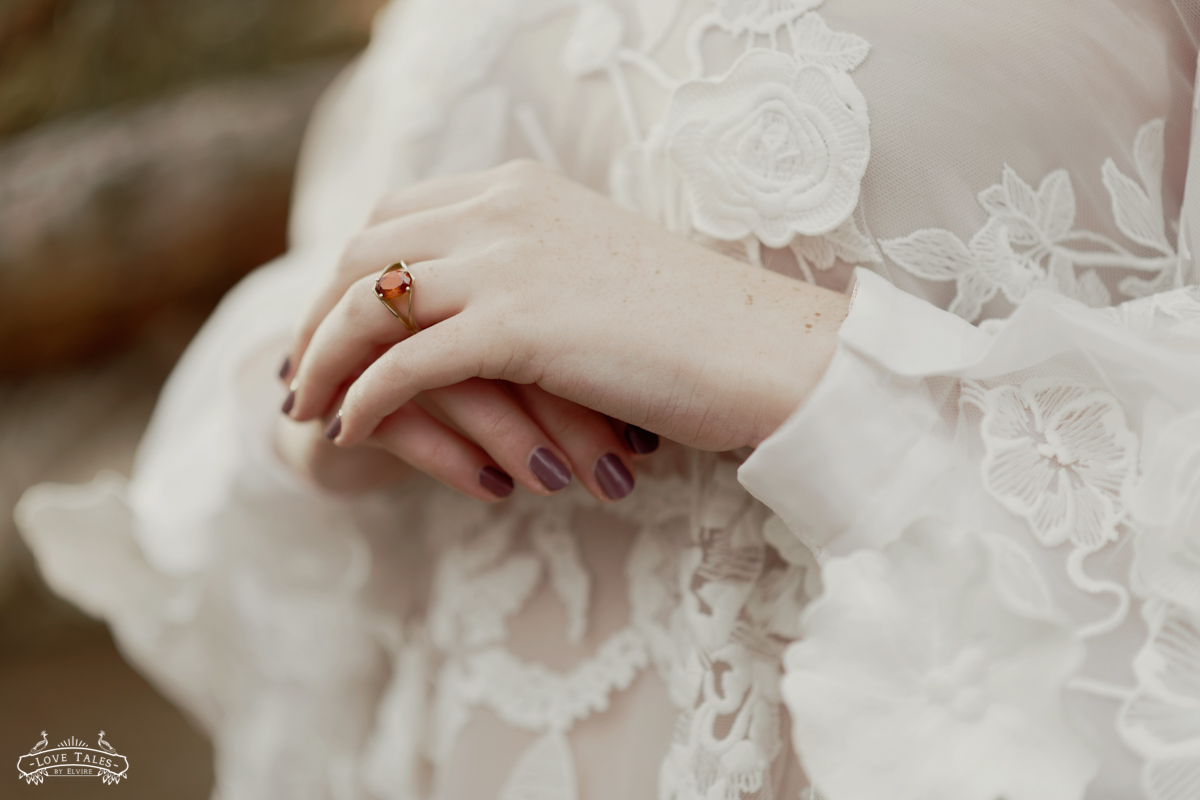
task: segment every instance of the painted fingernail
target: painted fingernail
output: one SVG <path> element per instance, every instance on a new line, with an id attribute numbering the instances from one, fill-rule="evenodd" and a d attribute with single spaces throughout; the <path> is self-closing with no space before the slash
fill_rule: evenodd
<path id="1" fill-rule="evenodd" d="M 495 496 L 503 498 L 508 496 L 512 493 L 514 486 L 513 479 L 506 473 L 492 466 L 485 466 L 480 470 L 478 478 L 481 485 Z"/>
<path id="2" fill-rule="evenodd" d="M 286 380 L 291 370 L 290 356 L 287 356 L 283 362 L 279 372 L 279 376 L 281 380 Z"/>
<path id="3" fill-rule="evenodd" d="M 293 390 L 289 392 L 289 393 L 282 406 L 282 413 L 286 415 L 290 413 L 295 403 L 295 391 Z"/>
<path id="4" fill-rule="evenodd" d="M 594 470 L 595 477 L 601 488 L 610 499 L 617 500 L 624 498 L 631 492 L 634 486 L 634 479 L 623 463 L 616 455 L 609 453 L 597 460 Z"/>
<path id="5" fill-rule="evenodd" d="M 335 440 L 340 433 L 342 428 L 342 420 L 339 414 L 329 425 L 328 425 L 324 432 L 325 437 L 330 440 Z"/>
<path id="6" fill-rule="evenodd" d="M 641 455 L 652 453 L 658 449 L 660 441 L 658 435 L 633 425 L 627 425 L 624 432 L 625 440 L 633 453 Z"/>
<path id="7" fill-rule="evenodd" d="M 571 479 L 571 474 L 569 470 L 552 452 L 545 448 L 537 448 L 530 458 L 530 468 L 541 483 L 550 491 L 557 491 L 567 486 Z"/>

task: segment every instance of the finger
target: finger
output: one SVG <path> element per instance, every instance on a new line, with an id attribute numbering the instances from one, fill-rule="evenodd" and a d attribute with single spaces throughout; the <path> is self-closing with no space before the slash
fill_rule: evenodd
<path id="1" fill-rule="evenodd" d="M 493 357 L 486 338 L 480 335 L 482 327 L 476 320 L 477 313 L 468 309 L 395 345 L 377 359 L 349 386 L 341 408 L 342 427 L 336 443 L 345 446 L 354 445 L 367 438 L 381 421 L 421 392 L 453 385 L 477 377 L 493 378 L 510 376 L 485 374 L 483 368 Z"/>
<path id="2" fill-rule="evenodd" d="M 412 473 L 412 468 L 383 449 L 365 448 L 341 448 L 334 446 L 323 434 L 320 426 L 295 422 L 286 418 L 280 418 L 275 444 L 280 458 L 298 474 L 326 490 L 341 493 L 358 493 L 371 491 L 398 483 Z"/>
<path id="3" fill-rule="evenodd" d="M 382 421 L 368 441 L 371 446 L 378 447 L 456 490 L 481 500 L 494 502 L 510 495 L 514 486 L 512 478 L 482 449 L 445 425 L 414 403 L 407 403 Z M 336 420 L 332 427 L 336 437 Z"/>
<path id="4" fill-rule="evenodd" d="M 604 416 L 578 404 L 555 396 L 535 385 L 512 385 L 512 390 L 526 411 L 566 454 L 582 483 L 600 500 L 618 500 L 627 496 L 634 487 L 636 471 L 629 453 Z"/>
<path id="5" fill-rule="evenodd" d="M 451 386 L 430 390 L 425 393 L 453 423 L 492 457 L 502 469 L 531 491 L 545 495 L 561 490 L 570 483 L 572 472 L 568 465 L 569 457 L 543 429 L 529 415 L 502 383 L 476 378 Z"/>
<path id="6" fill-rule="evenodd" d="M 441 207 L 390 220 L 367 229 L 352 239 L 325 285 L 314 297 L 304 316 L 280 374 L 283 381 L 291 380 L 317 328 L 353 284 L 367 276 L 376 279 L 387 266 L 403 259 L 416 276 L 418 266 L 427 271 L 428 264 L 450 254 L 453 243 L 462 240 L 457 226 L 469 210 L 459 205 Z"/>
<path id="7" fill-rule="evenodd" d="M 641 427 L 614 420 L 612 422 L 614 428 L 619 431 L 631 453 L 636 458 L 643 457 L 656 452 L 660 445 L 660 439 L 658 435 Z"/>
<path id="8" fill-rule="evenodd" d="M 409 335 L 407 328 L 389 311 L 374 293 L 375 278 L 368 276 L 354 283 L 321 322 L 298 365 L 284 412 L 294 419 L 303 421 L 327 414 L 337 392 L 382 352 Z M 418 326 L 428 327 L 458 312 L 461 301 L 455 290 L 452 267 L 441 261 L 429 261 L 413 267 L 412 311 Z"/>

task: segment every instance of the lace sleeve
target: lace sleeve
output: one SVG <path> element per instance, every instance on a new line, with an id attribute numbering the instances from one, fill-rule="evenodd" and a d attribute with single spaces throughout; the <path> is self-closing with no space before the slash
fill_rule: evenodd
<path id="1" fill-rule="evenodd" d="M 787 653 L 784 695 L 793 717 L 795 747 L 815 786 L 836 798 L 927 797 L 1027 800 L 1078 797 L 1102 787 L 1106 795 L 1178 800 L 1200 796 L 1200 737 L 1195 724 L 1200 692 L 1200 392 L 1200 294 L 1194 267 L 1200 185 L 1193 156 L 1176 241 L 1169 249 L 1171 279 L 1144 297 L 1100 310 L 1039 288 L 1029 292 L 1009 319 L 974 326 L 860 268 L 839 351 L 817 393 L 741 467 L 740 480 L 820 556 L 825 594 L 805 611 L 802 638 Z M 939 770 L 922 769 L 932 751 L 946 756 Z"/>

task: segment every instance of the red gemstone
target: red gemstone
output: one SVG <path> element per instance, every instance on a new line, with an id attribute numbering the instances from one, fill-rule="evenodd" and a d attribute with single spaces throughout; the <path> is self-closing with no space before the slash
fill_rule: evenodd
<path id="1" fill-rule="evenodd" d="M 398 270 L 394 270 L 386 273 L 377 280 L 375 288 L 377 295 L 384 299 L 390 299 L 402 296 L 411 290 L 412 284 L 412 278 L 409 273 Z"/>

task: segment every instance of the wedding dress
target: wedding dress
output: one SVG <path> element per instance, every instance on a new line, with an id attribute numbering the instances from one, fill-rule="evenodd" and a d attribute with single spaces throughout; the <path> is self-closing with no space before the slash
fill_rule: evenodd
<path id="1" fill-rule="evenodd" d="M 51 586 L 110 624 L 126 655 L 212 735 L 219 798 L 813 798 L 833 800 L 1041 800 L 1200 797 L 1200 192 L 1200 134 L 1191 127 L 1200 3 L 1163 0 L 403 0 L 380 13 L 370 48 L 328 94 L 309 131 L 286 256 L 252 274 L 223 301 L 166 385 L 130 482 L 110 474 L 85 487 L 36 486 L 18 506 L 19 523 Z M 300 310 L 383 192 L 432 176 L 486 168 L 516 156 L 537 159 L 702 243 L 795 277 L 854 292 L 838 352 L 814 395 L 754 453 L 707 454 L 669 445 L 642 465 L 636 490 L 623 502 L 601 505 L 576 486 L 550 499 L 522 495 L 488 508 L 424 480 L 360 499 L 326 495 L 294 478 L 273 454 L 270 435 L 284 392 L 274 375 Z"/>

